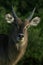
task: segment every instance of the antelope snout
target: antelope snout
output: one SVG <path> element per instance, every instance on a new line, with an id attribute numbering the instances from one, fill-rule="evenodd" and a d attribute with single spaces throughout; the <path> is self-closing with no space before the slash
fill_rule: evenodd
<path id="1" fill-rule="evenodd" d="M 20 41 L 24 36 L 24 34 L 20 33 L 19 34 L 17 38 L 17 41 Z"/>
<path id="2" fill-rule="evenodd" d="M 19 35 L 20 39 L 25 36 L 23 35 L 25 34 L 20 33 Z"/>

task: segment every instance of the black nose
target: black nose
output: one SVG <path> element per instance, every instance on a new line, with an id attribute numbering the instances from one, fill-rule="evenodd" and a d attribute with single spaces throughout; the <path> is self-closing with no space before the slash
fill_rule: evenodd
<path id="1" fill-rule="evenodd" d="M 23 36 L 24 38 L 24 34 L 20 33 L 19 36 L 20 40 Z"/>
<path id="2" fill-rule="evenodd" d="M 18 43 L 20 40 L 20 38 L 21 40 L 23 36 L 24 38 L 24 34 L 20 33 L 19 34 L 17 38 Z"/>

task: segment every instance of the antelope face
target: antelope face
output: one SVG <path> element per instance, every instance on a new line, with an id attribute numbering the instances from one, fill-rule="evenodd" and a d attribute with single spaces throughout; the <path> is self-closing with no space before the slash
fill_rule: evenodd
<path id="1" fill-rule="evenodd" d="M 13 23 L 11 22 L 13 18 L 13 22 L 16 22 L 17 21 L 18 22 L 18 29 L 16 28 L 18 33 L 17 35 L 17 38 L 16 38 L 17 43 L 19 43 L 20 41 L 24 41 L 24 33 L 25 33 L 25 31 L 27 31 L 27 28 L 29 28 L 30 26 L 37 26 L 39 23 L 40 22 L 40 17 L 35 17 L 35 18 L 33 18 L 30 22 L 28 19 L 25 19 L 24 23 L 23 21 L 21 21 L 21 19 L 18 18 L 17 19 L 16 21 L 14 21 L 13 16 L 11 16 L 10 14 L 9 15 L 7 14 L 6 16 L 8 17 L 6 19 L 8 23 Z M 18 48 L 18 44 L 17 44 L 17 48 Z M 10 19 L 10 22 L 9 22 L 9 19 Z M 9 16 L 10 15 L 10 17 Z M 11 17 L 11 18 L 10 18 Z M 16 34 L 16 33 L 15 33 Z"/>
<path id="2" fill-rule="evenodd" d="M 18 30 L 16 26 L 16 28 L 18 33 L 17 36 L 16 40 L 17 38 L 16 42 L 17 40 L 18 42 L 23 39 L 24 35 L 25 29 L 29 28 L 31 26 L 37 26 L 40 21 L 40 17 L 38 17 L 38 16 L 34 18 L 30 21 L 29 19 L 31 18 L 31 16 L 33 16 L 33 14 L 30 16 L 30 18 L 28 19 L 25 19 L 23 23 L 23 21 L 21 21 L 21 19 L 16 16 L 14 17 L 17 17 L 15 21 L 15 19 L 12 15 L 8 13 L 8 14 L 5 15 L 5 20 L 6 18 L 7 23 L 11 23 L 14 22 L 18 25 Z M 35 7 L 33 11 L 34 14 Z M 16 23 L 16 21 L 17 21 L 17 22 Z M 14 24 L 15 23 L 13 23 L 13 24 Z M 14 26 L 15 28 L 15 25 Z"/>

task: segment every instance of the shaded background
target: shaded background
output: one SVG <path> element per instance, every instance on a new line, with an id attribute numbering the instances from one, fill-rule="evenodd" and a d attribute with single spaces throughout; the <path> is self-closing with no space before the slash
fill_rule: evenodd
<path id="1" fill-rule="evenodd" d="M 19 17 L 23 20 L 29 16 L 32 10 L 35 6 L 37 3 L 37 8 L 35 12 L 35 15 L 32 17 L 39 16 L 41 19 L 41 21 L 37 27 L 30 27 L 28 30 L 29 35 L 28 38 L 28 46 L 26 52 L 24 56 L 18 64 L 19 65 L 26 65 L 24 64 L 29 65 L 43 65 L 42 62 L 43 64 L 43 0 L 1 0 L 0 3 L 0 34 L 9 34 L 11 29 L 11 27 L 12 25 L 7 23 L 5 20 L 5 14 L 9 12 L 10 14 L 11 12 L 11 5 L 15 6 L 14 7 L 14 9 L 16 13 L 18 16 Z"/>

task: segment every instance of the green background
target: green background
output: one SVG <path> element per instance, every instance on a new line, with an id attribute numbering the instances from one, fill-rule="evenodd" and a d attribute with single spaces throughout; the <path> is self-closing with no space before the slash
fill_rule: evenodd
<path id="1" fill-rule="evenodd" d="M 37 8 L 34 16 L 32 17 L 38 16 L 42 19 L 41 20 L 38 26 L 36 27 L 30 27 L 28 30 L 28 46 L 24 56 L 18 64 L 19 65 L 25 65 L 23 64 L 30 65 L 41 65 L 43 61 L 43 0 L 37 0 L 39 1 L 35 0 L 20 0 L 22 1 L 18 0 L 1 0 L 0 3 L 0 34 L 9 34 L 9 33 L 11 29 L 11 24 L 8 24 L 5 20 L 5 14 L 9 12 L 11 13 L 10 5 L 11 7 L 12 3 L 14 5 L 14 9 L 16 13 L 18 16 L 19 17 L 23 20 L 28 17 L 32 10 L 36 4 L 37 2 Z M 26 64 L 27 63 L 29 64 Z"/>

